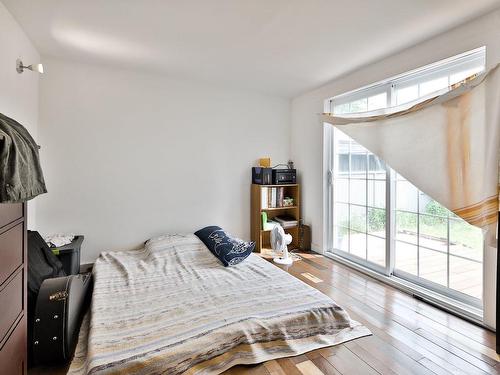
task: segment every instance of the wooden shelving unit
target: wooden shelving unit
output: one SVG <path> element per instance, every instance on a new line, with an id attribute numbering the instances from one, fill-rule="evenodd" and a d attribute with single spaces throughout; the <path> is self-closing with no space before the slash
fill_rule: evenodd
<path id="1" fill-rule="evenodd" d="M 276 216 L 285 214 L 295 217 L 299 222 L 300 216 L 300 193 L 299 184 L 275 185 L 264 185 L 252 184 L 251 189 L 251 239 L 256 242 L 255 252 L 261 252 L 266 249 L 271 249 L 270 242 L 270 230 L 262 230 L 261 213 L 266 212 L 270 220 Z M 286 207 L 266 208 L 261 208 L 262 196 L 262 188 L 268 188 L 271 187 L 283 187 L 285 196 L 294 198 L 294 205 Z M 298 248 L 299 242 L 299 225 L 284 230 L 292 235 L 292 242 L 289 246 L 290 250 Z"/>

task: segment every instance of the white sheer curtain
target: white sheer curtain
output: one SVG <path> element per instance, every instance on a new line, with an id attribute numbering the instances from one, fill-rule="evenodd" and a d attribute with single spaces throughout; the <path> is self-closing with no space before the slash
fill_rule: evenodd
<path id="1" fill-rule="evenodd" d="M 336 126 L 359 143 L 378 156 L 422 191 L 470 223 L 484 229 L 489 246 L 494 246 L 498 207 L 500 128 L 500 69 L 498 65 L 486 73 L 471 78 L 449 89 L 438 93 L 417 104 L 397 108 L 388 113 L 368 113 L 342 117 L 323 114 L 322 120 Z"/>

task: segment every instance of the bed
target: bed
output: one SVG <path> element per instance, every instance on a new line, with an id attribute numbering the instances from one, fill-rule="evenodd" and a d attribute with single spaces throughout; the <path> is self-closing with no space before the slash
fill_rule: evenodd
<path id="1" fill-rule="evenodd" d="M 94 288 L 90 313 L 83 322 L 75 355 L 69 369 L 69 374 L 218 374 L 237 364 L 254 364 L 273 359 L 297 355 L 319 348 L 333 345 L 371 334 L 368 329 L 350 318 L 346 312 L 328 297 L 255 254 L 236 266 L 224 267 L 195 235 L 168 235 L 149 240 L 141 250 L 120 252 L 103 252 L 94 265 Z"/>

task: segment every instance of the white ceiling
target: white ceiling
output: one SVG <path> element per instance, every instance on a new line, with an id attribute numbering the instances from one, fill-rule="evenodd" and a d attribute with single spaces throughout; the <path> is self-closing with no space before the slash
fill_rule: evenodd
<path id="1" fill-rule="evenodd" d="M 290 97 L 323 84 L 332 79 L 432 36 L 484 13 L 500 5 L 500 0 L 242 0 L 1 0 L 19 22 L 42 55 L 151 71 L 181 77 L 252 89 Z"/>

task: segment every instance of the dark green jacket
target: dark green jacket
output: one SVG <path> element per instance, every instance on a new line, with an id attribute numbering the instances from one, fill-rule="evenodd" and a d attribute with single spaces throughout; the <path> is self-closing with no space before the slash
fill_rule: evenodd
<path id="1" fill-rule="evenodd" d="M 0 203 L 13 203 L 22 202 L 31 199 L 40 194 L 47 192 L 39 159 L 38 147 L 34 140 L 26 129 L 20 124 L 14 120 L 0 113 Z"/>

